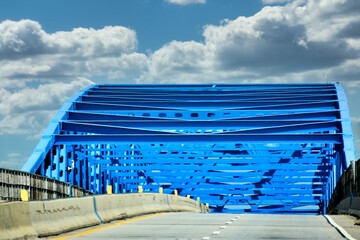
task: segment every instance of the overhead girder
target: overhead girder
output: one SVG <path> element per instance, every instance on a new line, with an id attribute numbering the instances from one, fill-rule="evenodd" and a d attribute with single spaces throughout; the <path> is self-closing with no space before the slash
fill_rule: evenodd
<path id="1" fill-rule="evenodd" d="M 268 84 L 248 85 L 244 84 L 172 85 L 93 85 L 79 92 L 69 99 L 50 123 L 34 152 L 25 165 L 23 170 L 44 175 L 75 184 L 97 193 L 106 193 L 107 186 L 111 185 L 115 193 L 135 192 L 141 184 L 145 191 L 156 191 L 162 186 L 165 193 L 173 193 L 175 189 L 182 195 L 198 196 L 209 203 L 214 211 L 230 212 L 235 211 L 264 212 L 316 212 L 324 210 L 340 175 L 354 157 L 349 112 L 343 88 L 337 84 Z"/>

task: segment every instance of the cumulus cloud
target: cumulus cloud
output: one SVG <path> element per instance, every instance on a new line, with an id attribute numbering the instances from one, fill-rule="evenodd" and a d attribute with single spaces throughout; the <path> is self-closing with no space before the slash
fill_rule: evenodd
<path id="1" fill-rule="evenodd" d="M 182 5 L 197 4 L 205 4 L 207 0 L 167 0 L 165 1 L 173 4 Z"/>
<path id="2" fill-rule="evenodd" d="M 11 59 L 17 56 L 22 57 L 25 55 L 34 55 L 44 53 L 49 51 L 48 47 L 46 43 L 46 33 L 42 29 L 39 23 L 29 20 L 23 20 L 16 22 L 7 20 L 0 23 L 0 59 Z"/>
<path id="3" fill-rule="evenodd" d="M 0 47 L 1 59 L 5 59 L 9 60 L 17 55 L 22 58 L 27 55 L 50 54 L 70 54 L 79 57 L 84 57 L 115 56 L 126 53 L 130 53 L 136 50 L 137 46 L 137 42 L 136 33 L 132 30 L 124 27 L 116 26 L 108 26 L 98 30 L 91 28 L 76 28 L 71 31 L 66 32 L 62 31 L 51 34 L 46 33 L 38 22 L 26 19 L 27 20 L 13 21 L 7 20 L 0 23 Z"/>
<path id="4" fill-rule="evenodd" d="M 48 36 L 47 39 L 49 43 L 59 52 L 64 53 L 71 53 L 78 57 L 85 57 L 118 56 L 125 53 L 130 53 L 136 50 L 137 44 L 136 34 L 134 31 L 124 27 L 116 26 L 109 26 L 102 29 L 96 30 L 92 28 L 77 28 L 69 32 L 57 32 Z"/>
<path id="5" fill-rule="evenodd" d="M 222 68 L 227 69 L 235 69 L 241 67 L 245 68 L 260 69 L 267 74 L 275 74 L 287 72 L 310 70 L 312 69 L 333 66 L 343 61 L 352 56 L 353 52 L 340 42 L 325 42 L 309 41 L 306 32 L 306 25 L 299 24 L 287 15 L 287 11 L 282 8 L 274 8 L 267 7 L 253 17 L 247 18 L 241 17 L 233 21 L 228 21 L 224 26 L 207 26 L 204 32 L 206 43 L 215 53 L 216 61 L 220 63 Z"/>
<path id="6" fill-rule="evenodd" d="M 206 67 L 206 56 L 207 58 L 206 50 L 203 44 L 194 41 L 188 42 L 181 42 L 173 41 L 157 51 L 152 55 L 150 63 L 150 70 L 155 74 L 169 74 L 185 72 L 191 72 L 196 71 L 201 68 Z"/>
<path id="7" fill-rule="evenodd" d="M 358 14 L 360 10 L 360 2 L 355 0 L 333 0 L 329 1 L 325 0 L 309 0 L 305 5 L 301 6 L 294 4 L 291 9 L 294 12 L 301 23 L 306 26 L 307 35 L 310 40 L 316 41 L 325 42 L 347 38 L 352 38 L 354 34 L 357 34 L 356 26 L 358 26 L 360 21 L 360 15 Z"/>
<path id="8" fill-rule="evenodd" d="M 11 21 L 7 20 L 0 23 L 0 81 L 1 79 L 0 87 L 11 87 L 13 83 L 10 79 L 32 79 L 36 78 L 47 79 L 72 79 L 77 76 L 90 77 L 101 75 L 111 78 L 120 78 L 124 76 L 133 76 L 135 79 L 140 72 L 146 67 L 147 62 L 147 58 L 145 54 L 136 53 L 138 43 L 135 31 L 121 26 L 108 26 L 98 30 L 90 28 L 77 28 L 67 32 L 57 32 L 50 34 L 45 32 L 39 23 L 31 20 Z"/>
<path id="9" fill-rule="evenodd" d="M 128 81 L 135 81 L 147 67 L 147 55 L 137 52 L 137 39 L 135 31 L 121 26 L 107 26 L 101 29 L 85 28 L 76 28 L 71 31 L 61 31 L 53 33 L 47 33 L 38 22 L 26 19 L 18 21 L 7 20 L 0 23 L 0 135 L 9 134 L 21 134 L 30 137 L 38 137 L 55 113 L 63 103 L 67 99 L 76 91 L 92 83 L 88 78 L 104 78 L 113 81 L 124 78 Z"/>
<path id="10" fill-rule="evenodd" d="M 8 91 L 4 89 L 0 89 L 0 135 L 9 134 L 39 134 L 49 122 L 55 113 L 68 98 L 77 91 L 93 83 L 92 81 L 84 78 L 79 78 L 79 79 L 66 83 L 55 83 L 43 84 L 35 88 L 26 88 L 13 92 Z"/>
<path id="11" fill-rule="evenodd" d="M 357 31 L 352 31 L 360 21 L 360 14 L 349 14 L 360 8 L 360 2 L 353 0 L 311 0 L 307 1 L 298 0 L 290 2 L 284 6 L 267 6 L 255 15 L 248 17 L 239 17 L 233 20 L 224 20 L 222 24 L 204 26 L 204 42 L 171 42 L 158 50 L 150 57 L 148 73 L 142 75 L 139 81 L 160 82 L 175 82 L 174 75 L 178 81 L 203 82 L 236 81 L 259 82 L 274 81 L 278 82 L 299 81 L 333 81 L 339 78 L 351 80 L 360 79 L 359 72 L 350 68 L 358 65 L 360 54 L 360 46 Z"/>

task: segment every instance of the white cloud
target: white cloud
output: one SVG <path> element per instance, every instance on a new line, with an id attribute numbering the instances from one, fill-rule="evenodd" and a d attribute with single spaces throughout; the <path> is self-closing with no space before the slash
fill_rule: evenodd
<path id="1" fill-rule="evenodd" d="M 40 54 L 49 50 L 45 40 L 46 34 L 41 28 L 40 24 L 36 22 L 29 20 L 23 20 L 16 22 L 7 20 L 0 23 L 0 59 L 8 58 L 12 58 L 18 56 L 22 56 L 27 54 L 31 55 L 36 54 Z"/>
<path id="2" fill-rule="evenodd" d="M 117 26 L 110 26 L 97 30 L 90 28 L 78 28 L 74 29 L 70 32 L 57 32 L 47 36 L 48 43 L 58 52 L 63 53 L 70 53 L 78 57 L 118 56 L 125 53 L 131 53 L 137 49 L 137 44 L 136 33 L 128 28 Z"/>
<path id="3" fill-rule="evenodd" d="M 360 41 L 360 2 L 356 0 L 294 0 L 283 6 L 267 6 L 255 15 L 248 17 L 241 16 L 236 19 L 223 21 L 221 25 L 209 25 L 204 27 L 202 42 L 191 41 L 183 42 L 174 40 L 148 55 L 137 52 L 137 40 L 135 30 L 117 26 L 109 26 L 102 29 L 78 28 L 71 31 L 50 33 L 45 32 L 39 23 L 29 20 L 0 22 L 0 134 L 26 134 L 38 136 L 39 129 L 43 129 L 64 101 L 75 91 L 91 83 L 88 79 L 106 79 L 114 83 L 227 83 L 231 82 L 242 83 L 252 83 L 269 82 L 274 83 L 339 81 L 343 83 L 354 103 L 360 101 Z M 180 1 L 168 1 L 175 4 L 204 3 L 207 1 Z M 354 109 L 356 116 L 360 116 L 360 110 Z M 263 1 L 268 3 L 276 1 Z"/>
<path id="4" fill-rule="evenodd" d="M 11 59 L 17 57 L 23 58 L 27 54 L 33 56 L 39 54 L 69 54 L 73 56 L 80 57 L 118 56 L 122 54 L 130 53 L 135 51 L 137 47 L 137 41 L 136 34 L 133 30 L 119 26 L 108 26 L 98 30 L 91 28 L 76 28 L 69 32 L 61 31 L 49 34 L 44 31 L 39 23 L 31 20 L 27 20 L 13 21 L 7 20 L 0 23 L 0 47 L 1 59 Z"/>
<path id="5" fill-rule="evenodd" d="M 265 75 L 291 72 L 299 72 L 336 66 L 348 59 L 356 58 L 357 54 L 345 43 L 344 39 L 338 38 L 334 38 L 320 41 L 313 38 L 308 34 L 308 24 L 300 22 L 303 17 L 296 12 L 304 6 L 298 6 L 288 5 L 283 7 L 265 7 L 260 12 L 253 16 L 247 18 L 241 17 L 222 26 L 208 26 L 204 32 L 205 39 L 207 44 L 213 46 L 215 52 L 216 60 L 222 64 L 223 68 L 228 69 L 243 67 L 254 70 L 256 69 L 261 70 Z"/>
<path id="6" fill-rule="evenodd" d="M 360 1 L 354 0 L 309 0 L 306 5 L 300 6 L 294 3 L 292 10 L 296 13 L 298 21 L 302 24 L 306 26 L 307 35 L 310 40 L 324 42 L 331 41 L 334 39 L 346 39 L 351 37 L 352 33 L 358 33 L 357 27 L 360 23 L 360 15 L 358 14 L 360 10 Z"/>
<path id="7" fill-rule="evenodd" d="M 0 23 L 0 135 L 9 134 L 23 134 L 37 138 L 66 99 L 76 91 L 92 83 L 88 78 L 103 78 L 115 81 L 123 78 L 130 82 L 139 77 L 143 71 L 147 68 L 148 60 L 145 54 L 136 52 L 138 43 L 135 31 L 121 26 L 108 26 L 101 29 L 85 28 L 76 28 L 71 31 L 50 33 L 45 32 L 38 22 L 30 20 L 11 21 L 7 20 Z"/>
<path id="8" fill-rule="evenodd" d="M 279 82 L 298 81 L 328 81 L 337 80 L 340 76 L 344 81 L 353 74 L 351 81 L 360 79 L 359 71 L 349 68 L 357 64 L 360 54 L 358 39 L 350 38 L 346 35 L 349 28 L 360 15 L 356 13 L 356 17 L 348 17 L 347 11 L 354 11 L 344 6 L 349 4 L 358 9 L 360 4 L 353 0 L 344 0 L 322 1 L 312 0 L 306 1 L 298 0 L 284 6 L 266 7 L 252 17 L 240 17 L 234 20 L 226 20 L 220 25 L 211 25 L 205 26 L 203 34 L 205 42 L 172 42 L 155 51 L 149 60 L 149 71 L 140 78 L 138 82 L 146 81 L 151 82 L 167 82 L 186 81 L 193 82 L 244 81 L 265 82 L 270 80 Z M 327 21 L 337 22 L 336 27 L 326 27 Z M 323 29 L 316 29 L 320 24 Z"/>
<path id="9" fill-rule="evenodd" d="M 90 28 L 77 28 L 67 32 L 57 32 L 50 34 L 45 32 L 39 23 L 31 20 L 11 21 L 7 20 L 0 23 L 0 87 L 8 88 L 13 87 L 14 81 L 20 79 L 24 82 L 30 79 L 58 79 L 69 81 L 75 77 L 80 76 L 85 77 L 104 76 L 110 78 L 132 77 L 134 78 L 138 77 L 147 65 L 147 58 L 145 54 L 137 53 L 137 41 L 136 34 L 133 30 L 119 26 L 108 26 L 98 30 Z"/>
<path id="10" fill-rule="evenodd" d="M 66 83 L 52 83 L 40 85 L 36 88 L 24 88 L 15 92 L 11 92 L 0 88 L 0 135 L 9 134 L 39 134 L 45 127 L 64 102 L 73 94 L 77 91 L 93 83 L 92 81 L 82 78 Z"/>
<path id="11" fill-rule="evenodd" d="M 202 68 L 206 68 L 207 53 L 204 45 L 200 43 L 192 41 L 190 42 L 181 42 L 173 41 L 157 51 L 151 56 L 150 61 L 150 68 L 151 74 L 156 75 L 163 75 L 181 73 L 190 73 L 194 71 L 198 71 Z"/>
<path id="12" fill-rule="evenodd" d="M 207 0 L 165 0 L 168 2 L 173 4 L 182 5 L 197 4 L 205 4 Z"/>
<path id="13" fill-rule="evenodd" d="M 128 54 L 125 54 L 121 56 L 116 58 L 110 57 L 105 57 L 89 60 L 85 62 L 79 61 L 79 68 L 83 69 L 83 71 L 88 73 L 92 73 L 92 75 L 107 76 L 110 82 L 113 79 L 125 78 L 132 79 L 136 79 L 139 75 L 141 73 L 147 69 L 147 59 L 146 55 L 139 53 L 132 53 Z"/>

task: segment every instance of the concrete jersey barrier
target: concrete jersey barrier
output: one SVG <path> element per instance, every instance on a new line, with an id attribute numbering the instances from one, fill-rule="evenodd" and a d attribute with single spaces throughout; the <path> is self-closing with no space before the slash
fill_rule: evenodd
<path id="1" fill-rule="evenodd" d="M 105 222 L 122 219 L 135 216 L 154 213 L 159 212 L 169 212 L 170 208 L 168 205 L 166 195 L 160 194 L 149 194 L 143 193 L 141 194 L 131 194 L 109 195 L 103 195 L 95 196 L 96 201 L 96 208 L 101 219 Z"/>
<path id="2" fill-rule="evenodd" d="M 201 203 L 188 198 L 172 195 L 148 193 L 142 193 L 140 194 L 131 194 L 109 195 L 101 195 L 95 196 L 96 208 L 99 215 L 103 222 L 106 222 L 147 214 L 163 212 L 208 212 L 208 209 Z"/>
<path id="3" fill-rule="evenodd" d="M 358 217 L 360 217 L 360 197 L 348 197 L 341 201 L 335 208 L 340 214 L 349 214 L 354 215 Z"/>
<path id="4" fill-rule="evenodd" d="M 137 194 L 125 194 L 99 195 L 88 197 L 61 199 L 42 201 L 0 203 L 0 240 L 7 239 L 25 239 L 55 235 L 81 228 L 97 225 L 102 223 L 151 213 L 188 211 L 193 212 L 208 212 L 208 209 L 202 204 L 194 200 L 178 196 L 162 194 L 148 193 L 141 193 Z"/>
<path id="5" fill-rule="evenodd" d="M 172 195 L 168 195 L 168 200 L 171 210 L 171 211 L 178 212 L 184 212 L 182 211 L 189 212 L 209 212 L 207 211 L 209 210 L 205 209 L 205 205 L 201 204 L 201 203 L 185 197 L 178 196 Z"/>
<path id="6" fill-rule="evenodd" d="M 0 203 L 0 240 L 7 239 L 22 239 L 33 238 L 37 236 L 37 234 L 31 223 L 31 218 L 29 208 L 29 204 L 25 202 L 12 202 L 8 203 Z"/>
<path id="7" fill-rule="evenodd" d="M 32 226 L 36 231 L 38 236 L 42 237 L 59 234 L 65 232 L 77 229 L 97 225 L 101 223 L 94 210 L 93 197 L 84 197 L 82 198 L 71 198 L 46 201 L 39 201 L 29 202 L 29 207 Z"/>

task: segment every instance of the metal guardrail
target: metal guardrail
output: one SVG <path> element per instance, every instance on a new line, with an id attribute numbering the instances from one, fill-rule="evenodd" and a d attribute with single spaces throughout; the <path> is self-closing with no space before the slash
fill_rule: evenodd
<path id="1" fill-rule="evenodd" d="M 76 186 L 70 184 L 46 177 L 38 175 L 16 170 L 12 170 L 0 168 L 0 200 L 5 201 L 17 201 L 21 200 L 21 190 L 27 190 L 29 195 L 29 200 L 43 200 L 60 198 L 77 197 L 92 195 L 92 192 L 86 190 Z"/>

